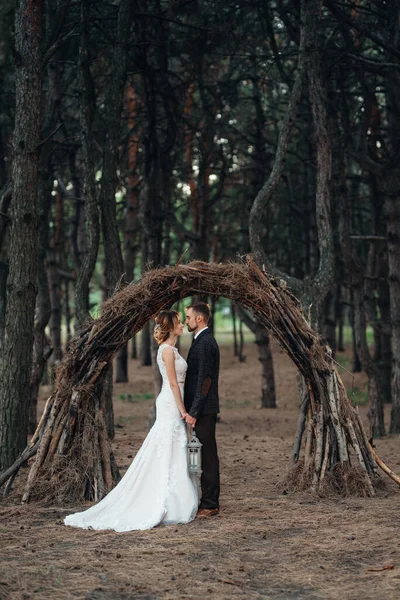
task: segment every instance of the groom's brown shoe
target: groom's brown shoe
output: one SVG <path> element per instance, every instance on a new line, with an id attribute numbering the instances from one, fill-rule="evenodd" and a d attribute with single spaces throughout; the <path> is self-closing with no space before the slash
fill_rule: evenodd
<path id="1" fill-rule="evenodd" d="M 210 509 L 200 508 L 197 513 L 196 517 L 198 518 L 202 518 L 214 516 L 218 514 L 219 513 L 219 509 L 217 508 Z"/>

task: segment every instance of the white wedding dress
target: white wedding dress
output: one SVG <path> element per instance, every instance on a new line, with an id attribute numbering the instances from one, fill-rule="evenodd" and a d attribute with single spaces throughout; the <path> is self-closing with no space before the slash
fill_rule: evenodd
<path id="1" fill-rule="evenodd" d="M 149 529 L 161 523 L 169 524 L 187 523 L 194 519 L 198 508 L 198 490 L 194 475 L 189 475 L 187 464 L 187 430 L 173 396 L 168 379 L 162 353 L 167 344 L 161 344 L 158 350 L 157 361 L 163 380 L 162 390 L 156 400 L 156 420 L 129 468 L 117 486 L 101 501 L 85 511 L 69 515 L 63 520 L 66 525 L 88 529 L 103 530 L 110 529 L 120 532 Z M 173 346 L 175 354 L 175 364 L 178 382 L 183 396 L 183 387 L 187 366 L 186 362 Z"/>

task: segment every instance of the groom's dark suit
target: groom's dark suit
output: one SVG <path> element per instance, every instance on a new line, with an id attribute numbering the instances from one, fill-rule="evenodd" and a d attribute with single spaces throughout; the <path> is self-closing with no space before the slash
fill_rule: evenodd
<path id="1" fill-rule="evenodd" d="M 184 399 L 185 407 L 189 414 L 197 419 L 195 427 L 196 433 L 203 446 L 202 451 L 202 467 L 203 471 L 201 479 L 202 495 L 200 508 L 210 509 L 219 507 L 219 493 L 220 489 L 219 474 L 219 464 L 215 434 L 217 415 L 219 411 L 218 381 L 220 360 L 218 345 L 209 328 L 200 333 L 193 341 L 187 357 L 188 368 L 187 370 L 184 391 Z"/>

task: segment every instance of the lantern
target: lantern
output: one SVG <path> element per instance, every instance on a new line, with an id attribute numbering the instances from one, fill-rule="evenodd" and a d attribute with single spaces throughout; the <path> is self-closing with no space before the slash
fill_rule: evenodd
<path id="1" fill-rule="evenodd" d="M 202 473 L 201 454 L 201 449 L 202 445 L 196 436 L 195 430 L 193 428 L 191 440 L 190 440 L 187 445 L 188 467 L 189 473 L 193 473 L 199 475 Z"/>

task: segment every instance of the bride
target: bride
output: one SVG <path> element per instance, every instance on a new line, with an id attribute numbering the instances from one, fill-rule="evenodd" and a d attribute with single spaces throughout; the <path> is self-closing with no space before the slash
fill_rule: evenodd
<path id="1" fill-rule="evenodd" d="M 159 345 L 157 361 L 163 380 L 162 389 L 156 400 L 156 420 L 133 461 L 124 476 L 115 488 L 100 502 L 83 512 L 68 515 L 64 521 L 65 525 L 96 530 L 111 529 L 119 532 L 149 529 L 161 523 L 187 523 L 194 519 L 198 508 L 198 493 L 194 475 L 189 475 L 187 464 L 187 432 L 184 420 L 187 414 L 183 402 L 183 388 L 187 365 L 175 347 L 176 340 L 183 332 L 183 326 L 177 312 L 164 310 L 156 318 L 154 336 Z"/>

